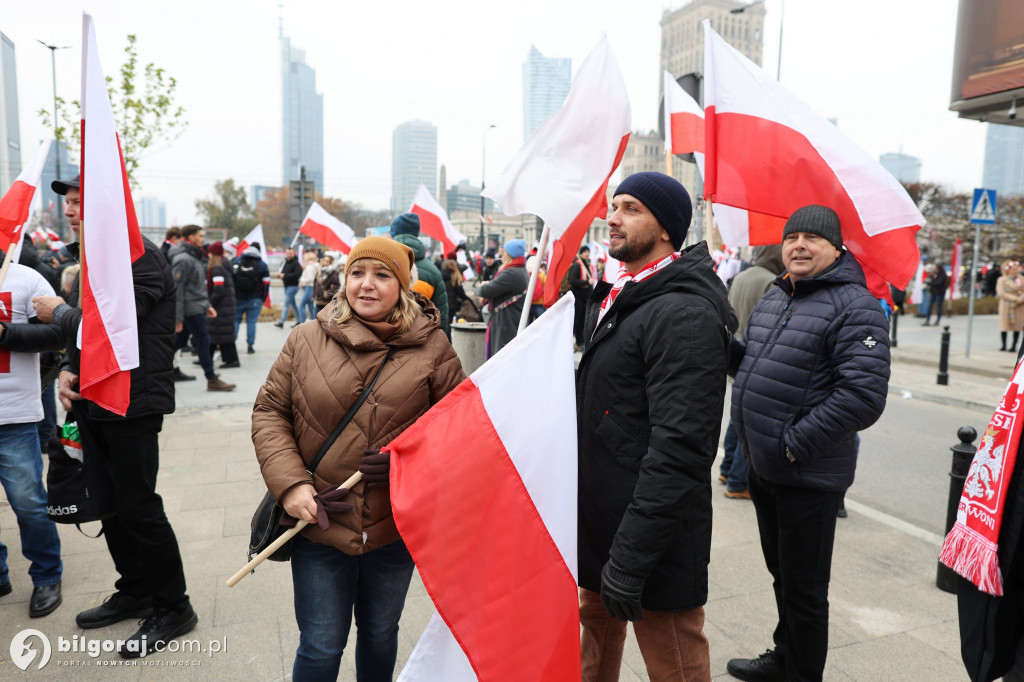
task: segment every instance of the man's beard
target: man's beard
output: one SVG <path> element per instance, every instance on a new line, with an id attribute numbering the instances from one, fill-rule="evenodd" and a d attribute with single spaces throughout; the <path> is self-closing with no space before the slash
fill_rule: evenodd
<path id="1" fill-rule="evenodd" d="M 625 237 L 622 244 L 617 247 L 610 247 L 608 252 L 611 257 L 622 262 L 635 262 L 642 259 L 653 250 L 657 243 L 658 235 L 645 234 L 641 233 L 630 237 Z"/>

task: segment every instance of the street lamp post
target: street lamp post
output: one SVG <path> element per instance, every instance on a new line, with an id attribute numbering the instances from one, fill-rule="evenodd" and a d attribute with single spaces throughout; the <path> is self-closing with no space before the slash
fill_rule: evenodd
<path id="1" fill-rule="evenodd" d="M 485 187 L 486 151 L 487 132 L 496 127 L 495 124 L 491 124 L 484 132 L 483 137 L 483 150 L 482 165 L 481 184 L 480 207 L 480 252 L 482 257 L 485 251 L 485 198 L 483 194 Z"/>
<path id="2" fill-rule="evenodd" d="M 55 142 L 59 144 L 57 137 L 57 130 L 59 126 L 57 100 L 57 90 L 55 66 L 55 52 L 59 49 L 67 49 L 71 46 L 61 46 L 51 45 L 37 39 L 38 42 L 51 51 L 51 62 L 53 86 L 54 116 L 54 130 Z M 55 167 L 55 178 L 60 180 L 60 149 L 58 145 L 54 145 Z"/>
<path id="3" fill-rule="evenodd" d="M 777 65 L 777 73 L 776 78 L 778 82 L 781 77 L 781 68 L 782 46 L 785 4 L 785 0 L 781 0 L 779 38 Z M 743 14 L 747 8 L 759 4 L 763 5 L 766 0 L 758 0 L 758 1 L 742 7 L 731 9 L 729 13 L 736 14 Z"/>

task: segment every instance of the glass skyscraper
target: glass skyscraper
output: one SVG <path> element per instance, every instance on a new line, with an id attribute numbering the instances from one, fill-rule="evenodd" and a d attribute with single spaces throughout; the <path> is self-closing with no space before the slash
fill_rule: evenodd
<path id="1" fill-rule="evenodd" d="M 315 70 L 305 63 L 305 52 L 291 46 L 290 39 L 282 34 L 280 35 L 282 60 L 282 104 L 283 184 L 300 178 L 299 165 L 305 166 L 307 180 L 313 181 L 317 192 L 324 193 L 323 112 L 323 96 L 316 91 Z"/>
<path id="2" fill-rule="evenodd" d="M 571 58 L 548 58 L 543 56 L 535 46 L 531 45 L 527 58 L 523 65 L 523 124 L 524 140 L 528 138 L 538 126 L 559 110 L 569 92 L 572 78 L 571 69 Z"/>
<path id="3" fill-rule="evenodd" d="M 428 122 L 420 120 L 413 120 L 397 126 L 393 133 L 392 190 L 391 209 L 395 214 L 409 210 L 419 184 L 424 184 L 434 197 L 437 198 L 437 128 Z"/>
<path id="4" fill-rule="evenodd" d="M 987 129 L 982 183 L 984 188 L 996 190 L 998 198 L 1024 194 L 1024 127 L 989 123 Z"/>
<path id="5" fill-rule="evenodd" d="M 22 171 L 22 160 L 20 144 L 20 130 L 18 108 L 17 81 L 14 43 L 4 34 L 0 32 L 0 194 L 6 191 Z"/>

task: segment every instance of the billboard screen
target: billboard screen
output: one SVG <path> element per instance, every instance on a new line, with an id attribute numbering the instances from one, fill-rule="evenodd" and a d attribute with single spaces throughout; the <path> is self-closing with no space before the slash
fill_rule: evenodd
<path id="1" fill-rule="evenodd" d="M 951 99 L 953 103 L 1024 87 L 1024 15 L 1020 0 L 960 0 L 955 50 Z"/>

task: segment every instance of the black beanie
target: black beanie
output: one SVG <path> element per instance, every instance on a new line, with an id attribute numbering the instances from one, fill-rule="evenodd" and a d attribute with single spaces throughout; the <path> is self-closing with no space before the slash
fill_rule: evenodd
<path id="1" fill-rule="evenodd" d="M 626 194 L 634 196 L 648 208 L 669 236 L 675 249 L 680 249 L 685 239 L 692 216 L 692 206 L 690 196 L 681 183 L 666 174 L 655 172 L 641 172 L 629 176 L 615 189 L 615 196 Z"/>
<path id="2" fill-rule="evenodd" d="M 818 235 L 830 242 L 838 250 L 843 250 L 843 241 L 839 217 L 833 209 L 819 205 L 807 205 L 794 212 L 785 223 L 783 234 L 783 241 L 791 233 L 802 232 Z"/>

